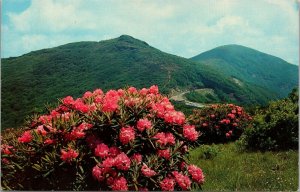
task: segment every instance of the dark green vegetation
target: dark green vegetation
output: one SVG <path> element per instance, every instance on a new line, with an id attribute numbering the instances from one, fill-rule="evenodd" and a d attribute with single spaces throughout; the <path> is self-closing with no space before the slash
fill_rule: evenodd
<path id="1" fill-rule="evenodd" d="M 209 145 L 203 145 L 191 151 L 190 156 L 190 162 L 201 167 L 205 175 L 206 180 L 202 187 L 203 190 L 210 191 L 217 191 L 221 190 L 232 191 L 296 191 L 298 188 L 298 151 L 291 150 L 282 152 L 243 152 L 239 151 L 234 143 L 229 144 Z"/>
<path id="2" fill-rule="evenodd" d="M 185 96 L 189 101 L 201 103 L 219 103 L 221 101 L 217 94 L 212 90 L 210 89 L 198 89 L 185 94 Z M 223 102 L 226 101 L 226 96 L 223 101 Z"/>
<path id="3" fill-rule="evenodd" d="M 12 58 L 2 59 L 2 114 L 1 120 L 3 128 L 20 126 L 26 116 L 41 110 L 39 107 L 44 105 L 46 102 L 51 103 L 55 102 L 60 98 L 70 95 L 76 97 L 82 94 L 86 90 L 93 90 L 100 87 L 104 90 L 120 88 L 127 85 L 134 86 L 138 88 L 144 87 L 148 87 L 154 84 L 158 85 L 162 93 L 168 94 L 175 90 L 179 91 L 206 88 L 212 88 L 221 101 L 226 101 L 241 104 L 263 104 L 272 99 L 278 98 L 280 95 L 266 89 L 265 87 L 256 85 L 252 82 L 249 83 L 240 79 L 238 81 L 222 71 L 221 73 L 204 63 L 200 63 L 180 57 L 165 53 L 148 45 L 147 43 L 133 38 L 129 36 L 124 35 L 118 38 L 105 41 L 95 42 L 84 42 L 72 43 L 49 49 L 45 49 L 28 53 L 22 56 Z M 280 82 L 284 75 L 272 78 Z M 280 68 L 280 73 L 287 75 L 285 68 Z M 297 82 L 293 78 L 292 82 L 294 87 Z M 269 64 L 263 69 L 269 71 Z M 257 72 L 262 73 L 260 67 Z M 291 88 L 287 84 L 286 89 Z M 284 65 L 289 68 L 289 64 Z M 275 63 L 279 61 L 274 59 Z M 291 76 L 296 79 L 298 77 Z M 244 60 L 247 60 L 246 55 Z"/>
<path id="4" fill-rule="evenodd" d="M 294 87 L 298 84 L 298 66 L 292 65 L 281 59 L 277 57 L 263 53 L 253 49 L 246 47 L 238 45 L 224 45 L 200 54 L 190 59 L 201 62 L 219 71 L 223 74 L 231 76 L 235 81 L 243 86 L 243 82 L 249 82 L 263 87 L 275 93 L 281 97 L 285 97 L 291 90 Z"/>
<path id="5" fill-rule="evenodd" d="M 298 149 L 298 112 L 299 108 L 298 101 L 298 91 L 299 90 L 295 89 L 290 93 L 289 97 L 281 100 L 271 102 L 267 107 L 260 109 L 256 110 L 254 117 L 253 126 L 246 129 L 242 138 L 241 142 L 247 149 L 262 150 L 275 150 Z"/>

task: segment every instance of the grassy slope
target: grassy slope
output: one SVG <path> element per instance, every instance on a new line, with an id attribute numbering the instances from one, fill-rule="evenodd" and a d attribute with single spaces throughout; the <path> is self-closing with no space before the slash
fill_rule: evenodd
<path id="1" fill-rule="evenodd" d="M 88 90 L 93 90 L 96 88 L 101 88 L 105 90 L 112 89 L 121 88 L 127 85 L 135 86 L 139 88 L 146 87 L 157 84 L 163 93 L 169 93 L 171 89 L 184 90 L 207 87 L 215 89 L 217 94 L 222 98 L 230 97 L 233 101 L 245 103 L 262 103 L 275 97 L 269 92 L 264 92 L 253 86 L 247 84 L 242 88 L 233 82 L 231 78 L 216 72 L 208 66 L 204 67 L 200 64 L 181 57 L 176 56 L 165 53 L 148 45 L 147 43 L 125 35 L 118 38 L 105 41 L 95 42 L 86 42 L 72 43 L 54 48 L 41 50 L 32 52 L 19 57 L 4 59 L 2 61 L 2 69 L 1 73 L 2 77 L 2 115 L 1 120 L 2 124 L 2 128 L 20 126 L 25 116 L 32 114 L 33 112 L 40 111 L 47 102 L 52 103 L 57 101 L 57 99 L 70 95 L 76 97 Z"/>
<path id="2" fill-rule="evenodd" d="M 203 186 L 203 190 L 214 191 L 219 190 L 242 191 L 276 191 L 281 190 L 296 191 L 298 188 L 298 151 L 274 152 L 267 152 L 263 153 L 259 152 L 238 152 L 234 143 L 229 144 L 224 144 L 216 145 L 213 147 L 217 152 L 215 157 L 210 159 L 205 159 L 202 157 L 203 153 L 203 147 L 197 148 L 191 151 L 190 158 L 190 162 L 197 165 L 203 169 L 207 180 Z"/>
<path id="3" fill-rule="evenodd" d="M 200 54 L 190 59 L 193 60 L 202 62 L 220 71 L 224 74 L 230 75 L 238 79 L 243 81 L 252 83 L 269 89 L 280 95 L 280 97 L 285 97 L 292 89 L 298 85 L 298 66 L 292 65 L 281 59 L 258 51 L 250 48 L 238 45 L 224 45 Z"/>

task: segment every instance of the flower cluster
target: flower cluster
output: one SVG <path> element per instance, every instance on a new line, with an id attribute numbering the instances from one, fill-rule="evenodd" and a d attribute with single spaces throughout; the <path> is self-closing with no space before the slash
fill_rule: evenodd
<path id="1" fill-rule="evenodd" d="M 206 143 L 211 143 L 226 142 L 231 140 L 235 140 L 239 138 L 247 126 L 249 122 L 252 118 L 246 113 L 242 107 L 232 104 L 216 104 L 218 105 L 213 105 L 206 107 L 202 109 L 196 110 L 194 112 L 190 117 L 191 123 L 196 125 L 197 129 L 202 133 L 201 140 Z"/>
<path id="2" fill-rule="evenodd" d="M 193 125 L 188 124 L 184 114 L 175 110 L 168 98 L 161 95 L 157 86 L 152 86 L 148 89 L 144 88 L 139 90 L 134 87 L 130 87 L 126 89 L 110 90 L 105 93 L 100 88 L 93 91 L 88 91 L 80 98 L 75 99 L 69 95 L 62 99 L 60 105 L 46 114 L 32 118 L 25 131 L 16 137 L 17 142 L 6 141 L 1 150 L 3 154 L 7 155 L 7 162 L 12 161 L 24 169 L 20 170 L 12 170 L 15 166 L 6 167 L 3 174 L 16 173 L 29 178 L 17 185 L 18 176 L 8 178 L 4 177 L 7 186 L 13 189 L 21 189 L 20 185 L 25 187 L 22 189 L 63 190 L 115 190 L 119 191 L 128 190 L 190 190 L 193 182 L 197 185 L 201 185 L 205 180 L 201 169 L 193 165 L 187 165 L 183 160 L 188 151 L 188 146 L 198 139 L 200 134 Z M 183 165 L 189 168 L 181 172 Z M 19 146 L 12 146 L 15 142 Z M 13 154 L 15 158 L 9 158 Z M 13 149 L 17 149 L 16 154 Z"/>

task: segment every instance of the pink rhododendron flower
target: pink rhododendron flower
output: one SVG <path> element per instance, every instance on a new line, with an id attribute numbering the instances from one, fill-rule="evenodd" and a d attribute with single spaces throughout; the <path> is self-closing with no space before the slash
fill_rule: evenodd
<path id="1" fill-rule="evenodd" d="M 129 87 L 127 91 L 128 91 L 128 93 L 132 94 L 136 94 L 137 93 L 137 89 L 134 87 Z"/>
<path id="2" fill-rule="evenodd" d="M 135 162 L 140 163 L 142 160 L 142 155 L 138 153 L 134 153 L 136 154 L 133 154 L 131 158 L 132 160 L 133 161 L 137 161 Z"/>
<path id="3" fill-rule="evenodd" d="M 44 137 L 47 133 L 47 131 L 45 130 L 43 125 L 41 125 L 37 127 L 36 131 L 37 133 L 43 135 Z"/>
<path id="4" fill-rule="evenodd" d="M 144 88 L 142 88 L 139 93 L 144 96 L 147 95 L 148 91 L 148 89 Z"/>
<path id="5" fill-rule="evenodd" d="M 141 132 L 142 132 L 146 129 L 150 129 L 152 125 L 150 121 L 148 119 L 144 118 L 145 119 L 139 119 L 137 123 L 137 129 Z"/>
<path id="6" fill-rule="evenodd" d="M 146 164 L 143 164 L 142 169 L 141 167 L 141 172 L 142 172 L 144 176 L 149 177 L 151 177 L 157 174 L 155 171 L 150 169 Z"/>
<path id="7" fill-rule="evenodd" d="M 11 150 L 13 149 L 13 146 L 8 145 L 4 144 L 2 144 L 1 147 L 1 152 L 4 154 L 8 155 L 12 154 Z"/>
<path id="8" fill-rule="evenodd" d="M 163 146 L 166 145 L 168 140 L 167 140 L 164 132 L 160 132 L 158 133 L 154 136 L 152 137 L 159 140 L 156 140 L 156 142 Z"/>
<path id="9" fill-rule="evenodd" d="M 43 115 L 39 117 L 39 120 L 42 124 L 51 123 L 52 117 L 51 115 Z"/>
<path id="10" fill-rule="evenodd" d="M 104 112 L 112 112 L 116 111 L 116 108 L 117 110 L 119 106 L 118 103 L 119 97 L 106 97 L 103 99 L 103 103 L 102 110 Z"/>
<path id="11" fill-rule="evenodd" d="M 25 131 L 22 135 L 22 136 L 18 138 L 18 141 L 22 143 L 27 143 L 31 142 L 33 138 L 30 131 Z"/>
<path id="12" fill-rule="evenodd" d="M 157 85 L 154 85 L 149 88 L 149 93 L 156 94 L 160 93 L 159 92 L 159 90 Z"/>
<path id="13" fill-rule="evenodd" d="M 174 111 L 171 111 L 167 112 L 164 116 L 164 120 L 168 123 L 181 125 L 184 124 L 185 120 L 185 116 L 182 112 Z"/>
<path id="14" fill-rule="evenodd" d="M 110 168 L 114 166 L 115 166 L 116 162 L 116 159 L 112 158 L 113 157 L 109 157 L 107 158 L 102 162 L 102 166 L 106 168 Z"/>
<path id="15" fill-rule="evenodd" d="M 103 95 L 103 91 L 101 89 L 97 89 L 93 91 L 93 94 L 97 96 L 102 95 Z"/>
<path id="16" fill-rule="evenodd" d="M 175 182 L 174 179 L 170 178 L 165 178 L 160 182 L 160 186 L 162 190 L 163 191 L 174 191 Z"/>
<path id="17" fill-rule="evenodd" d="M 112 190 L 117 191 L 126 191 L 128 190 L 127 181 L 124 177 L 121 177 L 114 179 L 112 184 L 111 186 Z"/>
<path id="18" fill-rule="evenodd" d="M 61 151 L 61 159 L 64 161 L 69 162 L 74 159 L 79 155 L 79 153 L 72 149 L 70 149 L 67 151 L 66 152 L 63 148 Z"/>
<path id="19" fill-rule="evenodd" d="M 79 111 L 83 113 L 85 113 L 89 112 L 89 108 L 88 105 L 84 104 L 85 103 L 81 100 L 83 99 L 78 98 L 80 99 L 76 99 L 74 103 L 72 104 L 74 104 L 74 108 Z"/>
<path id="20" fill-rule="evenodd" d="M 165 133 L 166 142 L 171 145 L 174 145 L 175 143 L 175 138 L 173 134 L 168 132 L 169 133 Z"/>
<path id="21" fill-rule="evenodd" d="M 189 165 L 188 167 L 188 171 L 194 181 L 200 184 L 203 184 L 205 180 L 205 178 L 201 169 L 194 165 Z"/>
<path id="22" fill-rule="evenodd" d="M 115 166 L 120 170 L 125 170 L 123 171 L 129 170 L 131 162 L 128 156 L 123 152 L 122 153 L 116 156 L 115 161 Z"/>
<path id="23" fill-rule="evenodd" d="M 128 144 L 129 142 L 134 140 L 135 138 L 135 132 L 133 128 L 131 127 L 122 127 L 120 131 L 119 138 L 122 144 Z"/>
<path id="24" fill-rule="evenodd" d="M 157 154 L 159 154 L 157 155 L 166 159 L 170 159 L 171 155 L 170 154 L 170 150 L 168 149 L 164 149 L 166 150 L 158 150 Z"/>
<path id="25" fill-rule="evenodd" d="M 189 190 L 191 186 L 191 182 L 188 176 L 182 174 L 177 171 L 174 171 L 172 172 L 178 185 L 183 189 L 181 190 Z"/>
<path id="26" fill-rule="evenodd" d="M 44 144 L 49 145 L 54 143 L 55 141 L 53 139 L 49 139 L 49 138 L 45 140 L 44 143 Z"/>
<path id="27" fill-rule="evenodd" d="M 102 143 L 100 144 L 98 144 L 95 149 L 95 153 L 94 151 L 95 156 L 97 156 L 103 158 L 107 157 L 109 154 L 109 148 L 106 144 Z"/>
<path id="28" fill-rule="evenodd" d="M 102 174 L 102 168 L 100 168 L 100 167 L 96 165 L 93 169 L 92 172 L 93 177 L 99 181 L 103 181 L 105 178 Z"/>
<path id="29" fill-rule="evenodd" d="M 62 103 L 66 105 L 71 105 L 75 102 L 74 101 L 73 97 L 69 96 L 65 97 L 63 100 L 62 98 Z"/>
<path id="30" fill-rule="evenodd" d="M 183 136 L 189 140 L 192 141 L 196 141 L 198 139 L 199 135 L 199 133 L 195 130 L 195 126 L 193 125 L 184 125 L 183 128 Z"/>
<path id="31" fill-rule="evenodd" d="M 115 157 L 121 153 L 121 150 L 117 147 L 113 146 L 109 148 L 109 156 L 111 157 Z"/>
<path id="32" fill-rule="evenodd" d="M 91 98 L 93 95 L 93 93 L 89 91 L 88 91 L 84 93 L 83 98 L 86 99 Z"/>

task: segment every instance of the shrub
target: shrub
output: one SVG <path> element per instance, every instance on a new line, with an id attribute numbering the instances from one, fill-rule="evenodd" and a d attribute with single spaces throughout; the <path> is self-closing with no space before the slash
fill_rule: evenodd
<path id="1" fill-rule="evenodd" d="M 212 105 L 198 110 L 194 110 L 193 114 L 190 117 L 190 122 L 196 125 L 197 130 L 199 130 L 202 134 L 198 141 L 201 143 L 223 143 L 235 140 L 239 138 L 248 124 L 251 117 L 246 113 L 242 107 L 236 105 L 230 104 L 215 104 L 217 105 Z"/>
<path id="2" fill-rule="evenodd" d="M 69 96 L 61 100 L 60 105 L 48 114 L 34 117 L 32 119 L 20 134 L 6 134 L 2 139 L 1 151 L 2 155 L 2 185 L 4 189 L 23 190 L 135 190 L 190 190 L 194 185 L 200 187 L 204 180 L 204 176 L 201 169 L 193 165 L 188 165 L 185 161 L 189 144 L 198 139 L 199 134 L 193 125 L 187 124 L 183 113 L 176 111 L 168 99 L 159 94 L 157 86 L 153 86 L 148 89 L 144 88 L 139 90 L 133 87 L 123 90 L 111 90 L 104 94 L 99 88 L 93 92 L 86 92 L 82 98 L 74 99 Z"/>
<path id="3" fill-rule="evenodd" d="M 255 150 L 275 150 L 298 149 L 298 97 L 297 90 L 294 90 L 289 96 L 288 98 L 281 100 L 272 102 L 264 109 L 259 109 L 255 112 L 253 124 L 253 128 L 249 129 L 246 129 L 244 134 L 241 139 L 240 143 L 248 149 Z"/>

